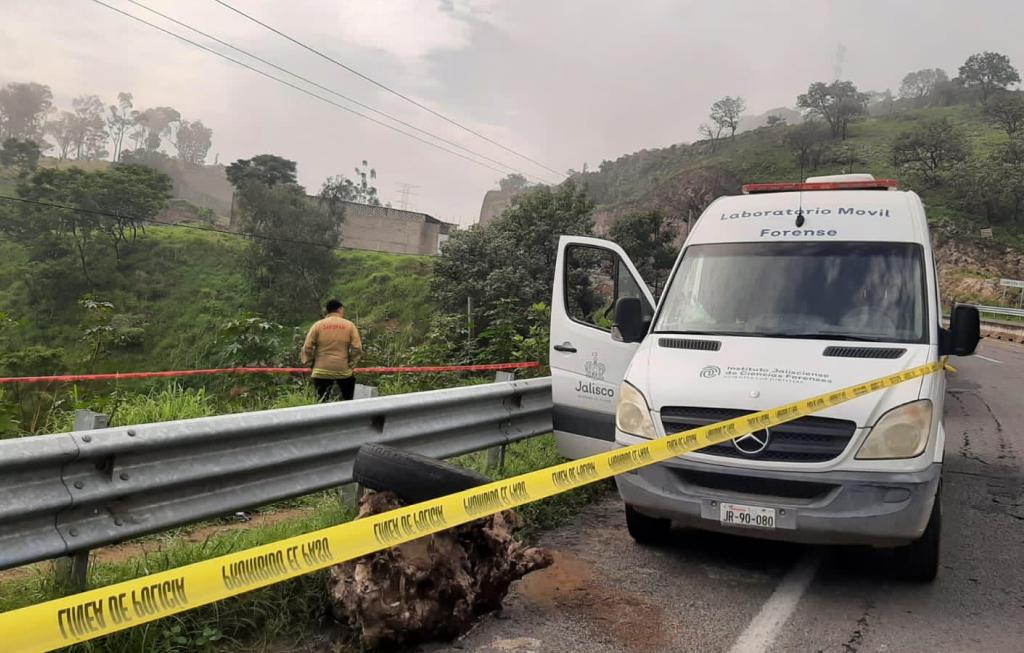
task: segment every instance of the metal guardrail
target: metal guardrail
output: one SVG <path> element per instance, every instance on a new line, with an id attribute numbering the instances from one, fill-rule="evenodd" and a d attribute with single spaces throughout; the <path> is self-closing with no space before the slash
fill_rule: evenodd
<path id="1" fill-rule="evenodd" d="M 384 443 L 439 459 L 502 445 L 551 431 L 551 382 L 547 377 L 318 405 L 13 439 L 0 441 L 0 569 L 70 554 L 248 508 L 351 483 L 353 460 L 360 445 L 370 442 Z"/>
<path id="2" fill-rule="evenodd" d="M 1024 309 L 1020 308 L 1004 307 L 980 305 L 975 305 L 979 312 L 983 314 L 1020 318 L 1024 318 Z"/>

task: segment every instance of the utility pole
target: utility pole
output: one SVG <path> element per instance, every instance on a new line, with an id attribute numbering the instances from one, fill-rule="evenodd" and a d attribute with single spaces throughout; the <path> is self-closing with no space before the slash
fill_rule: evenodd
<path id="1" fill-rule="evenodd" d="M 400 201 L 400 208 L 403 210 L 407 210 L 409 197 L 416 194 L 411 189 L 420 188 L 420 186 L 403 182 L 395 184 L 399 187 Z"/>

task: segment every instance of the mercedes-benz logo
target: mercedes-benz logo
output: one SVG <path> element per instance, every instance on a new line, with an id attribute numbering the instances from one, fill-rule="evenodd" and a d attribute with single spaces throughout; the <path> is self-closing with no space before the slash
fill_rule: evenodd
<path id="1" fill-rule="evenodd" d="M 762 453 L 769 445 L 771 434 L 768 429 L 763 429 L 735 439 L 732 442 L 735 449 L 741 453 L 747 455 L 756 455 Z"/>

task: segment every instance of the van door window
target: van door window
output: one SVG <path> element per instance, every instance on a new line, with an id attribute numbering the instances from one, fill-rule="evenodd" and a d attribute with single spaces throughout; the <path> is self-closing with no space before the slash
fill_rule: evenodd
<path id="1" fill-rule="evenodd" d="M 573 245 L 566 249 L 565 265 L 566 311 L 572 320 L 605 331 L 611 331 L 617 299 L 631 297 L 641 299 L 644 319 L 648 322 L 653 318 L 653 308 L 624 262 L 613 251 L 595 246 Z"/>
<path id="2" fill-rule="evenodd" d="M 614 309 L 617 256 L 609 250 L 592 246 L 572 245 L 566 250 L 565 289 L 566 295 L 565 299 L 567 313 L 572 320 L 606 331 L 611 329 Z"/>

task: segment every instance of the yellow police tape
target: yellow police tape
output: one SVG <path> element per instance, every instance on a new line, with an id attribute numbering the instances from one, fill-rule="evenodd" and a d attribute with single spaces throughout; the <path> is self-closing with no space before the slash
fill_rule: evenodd
<path id="1" fill-rule="evenodd" d="M 352 559 L 514 507 L 782 423 L 943 369 L 947 364 L 942 360 L 791 404 L 546 468 L 414 505 L 231 554 L 0 614 L 0 643 L 6 653 L 50 650 L 101 636 L 210 603 Z"/>

